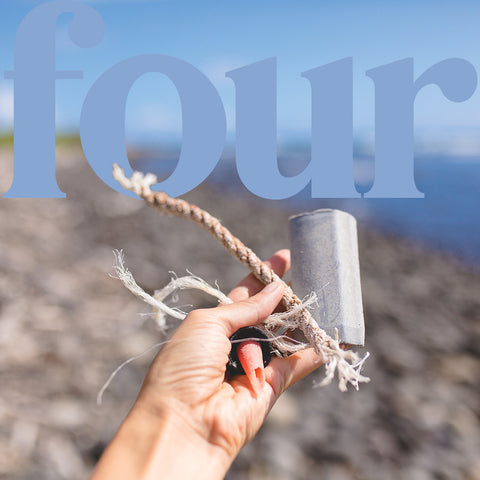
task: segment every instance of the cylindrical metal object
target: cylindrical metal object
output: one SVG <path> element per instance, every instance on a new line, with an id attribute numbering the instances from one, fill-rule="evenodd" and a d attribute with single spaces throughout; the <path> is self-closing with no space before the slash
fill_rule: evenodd
<path id="1" fill-rule="evenodd" d="M 352 345 L 364 345 L 365 332 L 361 291 L 356 220 L 352 215 L 342 211 L 330 209 L 324 209 L 297 215 L 290 218 L 290 229 L 292 264 L 292 289 L 301 299 L 315 291 L 318 298 L 318 306 L 314 305 L 311 312 L 320 327 L 333 337 L 336 327 L 338 330 L 340 342 Z"/>

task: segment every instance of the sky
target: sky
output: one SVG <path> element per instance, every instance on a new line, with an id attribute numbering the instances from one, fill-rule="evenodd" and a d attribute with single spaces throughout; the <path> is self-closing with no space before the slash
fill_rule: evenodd
<path id="1" fill-rule="evenodd" d="M 65 15 L 58 20 L 56 53 L 57 69 L 84 70 L 83 80 L 57 80 L 57 130 L 74 131 L 78 129 L 81 108 L 89 88 L 102 73 L 118 62 L 133 56 L 149 53 L 160 53 L 180 58 L 202 71 L 217 88 L 226 109 L 229 138 L 234 139 L 235 91 L 232 80 L 224 76 L 227 71 L 271 57 L 277 57 L 278 141 L 294 139 L 308 140 L 310 133 L 310 84 L 300 73 L 347 57 L 353 57 L 354 136 L 368 144 L 374 136 L 374 84 L 365 74 L 368 69 L 413 56 L 416 77 L 440 60 L 452 57 L 462 58 L 472 63 L 476 70 L 480 70 L 480 1 L 371 1 L 349 0 L 320 1 L 158 0 L 85 0 L 100 13 L 105 23 L 105 37 L 98 46 L 83 50 L 70 41 L 67 28 L 72 16 Z M 417 141 L 426 147 L 474 153 L 480 152 L 480 94 L 477 90 L 467 102 L 453 103 L 444 98 L 438 88 L 430 86 L 420 91 L 415 104 L 415 121 Z M 150 142 L 181 139 L 181 117 L 178 96 L 173 84 L 163 75 L 150 73 L 137 80 L 128 97 L 126 116 L 127 139 L 133 142 Z M 32 0 L 0 0 L 0 72 L 12 70 L 15 37 L 19 24 L 31 9 L 44 2 Z M 13 81 L 4 79 L 0 73 L 0 131 L 11 130 L 13 119 Z"/>

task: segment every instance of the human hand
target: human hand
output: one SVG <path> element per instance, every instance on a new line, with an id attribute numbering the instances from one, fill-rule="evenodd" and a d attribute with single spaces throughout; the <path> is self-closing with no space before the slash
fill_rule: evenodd
<path id="1" fill-rule="evenodd" d="M 262 284 L 250 274 L 228 294 L 234 303 L 213 308 L 192 311 L 173 334 L 169 342 L 158 354 L 149 370 L 141 391 L 129 417 L 137 419 L 136 425 L 144 425 L 143 429 L 134 429 L 135 433 L 144 430 L 143 439 L 148 436 L 144 431 L 157 424 L 160 432 L 165 432 L 165 424 L 171 425 L 168 431 L 175 431 L 174 437 L 162 434 L 162 445 L 169 441 L 169 450 L 178 439 L 177 461 L 183 462 L 182 471 L 187 477 L 188 467 L 185 462 L 194 461 L 196 472 L 201 471 L 206 452 L 210 460 L 215 459 L 216 473 L 223 475 L 239 451 L 259 430 L 272 406 L 283 391 L 308 374 L 320 365 L 319 357 L 309 348 L 285 358 L 273 358 L 265 370 L 265 381 L 256 392 L 244 374 L 227 381 L 224 376 L 231 346 L 229 337 L 240 328 L 259 324 L 275 310 L 283 295 L 283 288 L 281 282 L 275 282 L 262 289 Z M 290 252 L 282 249 L 266 262 L 280 277 L 290 268 Z M 164 474 L 167 462 L 174 462 L 164 447 L 155 451 L 156 463 Z M 189 461 L 181 447 L 186 445 L 192 446 Z M 207 468 L 207 478 L 221 478 Z M 176 478 L 183 478 L 176 469 Z M 154 472 L 157 467 L 151 467 L 150 472 Z M 198 455 L 199 450 L 205 453 Z"/>
<path id="2" fill-rule="evenodd" d="M 230 381 L 225 381 L 225 371 L 231 346 L 229 337 L 240 328 L 261 323 L 275 308 L 283 296 L 283 289 L 279 281 L 262 289 L 262 284 L 250 274 L 228 295 L 235 303 L 210 309 L 195 310 L 188 315 L 155 360 L 146 379 L 138 402 L 145 406 L 165 405 L 182 416 L 188 426 L 207 441 L 222 448 L 231 458 L 256 434 L 276 400 L 284 390 L 319 366 L 318 356 L 310 349 L 302 351 L 285 359 L 274 358 L 265 369 L 266 381 L 256 395 L 245 375 L 237 376 Z M 290 268 L 290 256 L 288 250 L 281 250 L 266 262 L 281 276 Z"/>

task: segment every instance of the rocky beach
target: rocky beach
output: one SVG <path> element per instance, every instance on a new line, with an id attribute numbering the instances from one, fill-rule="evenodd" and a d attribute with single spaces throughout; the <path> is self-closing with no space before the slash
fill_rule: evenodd
<path id="1" fill-rule="evenodd" d="M 227 291 L 248 272 L 202 229 L 180 219 L 160 216 L 141 202 L 113 191 L 98 180 L 78 148 L 58 148 L 57 180 L 68 199 L 0 199 L 0 478 L 15 480 L 74 480 L 87 478 L 101 452 L 132 405 L 154 352 L 149 353 L 125 367 L 112 382 L 100 407 L 96 405 L 97 392 L 113 370 L 127 358 L 139 354 L 162 339 L 147 313 L 150 309 L 113 278 L 114 249 L 123 249 L 127 265 L 140 285 L 150 292 L 167 284 L 173 271 L 181 275 L 187 269 Z M 343 394 L 333 385 L 313 390 L 311 381 L 321 379 L 322 368 L 299 383 L 280 398 L 257 437 L 243 449 L 226 478 L 230 480 L 346 479 L 397 480 L 480 480 L 480 272 L 451 258 L 379 232 L 359 222 L 361 275 L 366 327 L 366 350 L 371 353 L 364 370 L 372 382 Z M 277 202 L 258 199 L 252 195 L 226 194 L 219 188 L 204 184 L 183 197 L 209 211 L 263 259 L 288 245 L 288 216 L 293 213 Z M 13 154 L 7 147 L 0 150 L 0 192 L 7 192 L 13 176 Z M 181 304 L 210 305 L 200 293 L 182 296 Z"/>

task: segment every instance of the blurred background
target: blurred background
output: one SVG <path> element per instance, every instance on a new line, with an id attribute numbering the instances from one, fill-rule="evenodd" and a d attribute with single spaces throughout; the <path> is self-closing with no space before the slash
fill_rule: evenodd
<path id="1" fill-rule="evenodd" d="M 57 80 L 57 180 L 68 199 L 0 199 L 0 479 L 79 479 L 87 476 L 134 399 L 153 354 L 147 355 L 125 368 L 113 382 L 101 407 L 95 406 L 96 393 L 115 366 L 161 340 L 145 307 L 111 277 L 114 248 L 124 249 L 127 265 L 144 288 L 150 292 L 168 282 L 171 270 L 181 275 L 187 268 L 227 291 L 247 272 L 204 232 L 178 219 L 161 217 L 138 201 L 114 192 L 97 179 L 84 157 L 78 137 L 80 109 L 91 84 L 113 64 L 132 56 L 148 53 L 168 54 L 189 62 L 206 74 L 220 93 L 227 115 L 228 135 L 222 159 L 208 180 L 184 197 L 209 210 L 263 258 L 288 245 L 288 215 L 327 206 L 351 211 L 358 219 L 362 284 L 367 332 L 365 350 L 372 352 L 364 370 L 373 380 L 358 391 L 342 394 L 333 386 L 312 390 L 313 374 L 284 395 L 256 439 L 244 449 L 228 474 L 228 479 L 480 479 L 480 419 L 480 223 L 477 218 L 480 199 L 480 93 L 461 103 L 448 102 L 436 86 L 425 87 L 415 101 L 415 180 L 425 199 L 312 200 L 307 190 L 282 202 L 259 199 L 242 187 L 235 168 L 234 84 L 224 72 L 270 57 L 278 57 L 278 155 L 281 171 L 290 175 L 307 166 L 310 154 L 310 87 L 300 72 L 347 57 L 354 57 L 354 171 L 358 192 L 369 191 L 373 177 L 374 137 L 374 85 L 365 70 L 413 56 L 416 76 L 444 58 L 460 57 L 478 67 L 480 4 L 472 1 L 261 2 L 92 0 L 88 2 L 103 15 L 106 31 L 102 43 L 91 49 L 79 49 L 69 39 L 68 26 L 72 16 L 64 15 L 57 21 L 57 69 L 84 70 L 84 80 Z M 135 82 L 127 101 L 126 136 L 132 167 L 168 175 L 175 169 L 182 137 L 179 98 L 172 84 L 159 74 L 147 74 Z M 0 192 L 7 192 L 13 177 L 13 82 L 0 76 Z M 0 72 L 13 69 L 14 36 L 23 17 L 41 1 L 20 0 L 0 2 Z M 205 298 L 191 294 L 181 302 L 205 307 Z"/>

